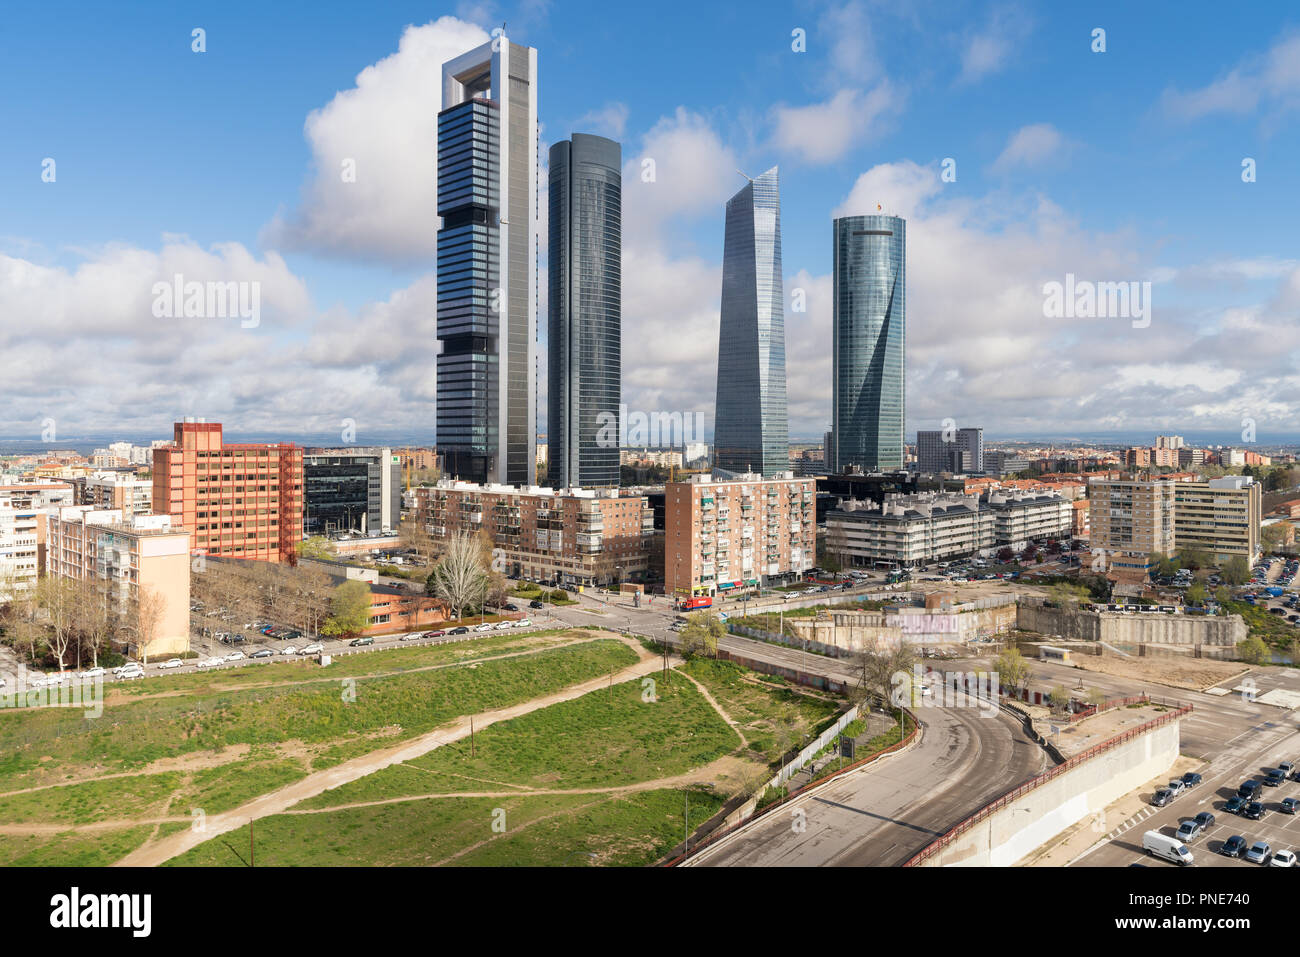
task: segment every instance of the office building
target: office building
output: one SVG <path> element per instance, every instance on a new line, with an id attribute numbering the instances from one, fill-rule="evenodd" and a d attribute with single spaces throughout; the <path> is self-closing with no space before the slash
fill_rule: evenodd
<path id="1" fill-rule="evenodd" d="M 1031 467 L 1028 459 L 1016 453 L 997 450 L 991 450 L 984 453 L 983 471 L 989 475 L 1001 476 L 1026 471 Z"/>
<path id="2" fill-rule="evenodd" d="M 396 530 L 400 523 L 402 480 L 401 459 L 388 448 L 358 448 L 352 449 L 317 450 L 303 455 L 305 502 L 304 534 L 309 535 L 330 535 L 342 532 L 384 532 Z"/>
<path id="3" fill-rule="evenodd" d="M 621 149 L 618 143 L 600 136 L 575 133 L 571 139 L 554 143 L 549 153 L 548 451 L 547 480 L 553 488 L 619 486 L 619 416 L 621 398 Z"/>
<path id="4" fill-rule="evenodd" d="M 924 473 L 981 474 L 984 470 L 984 457 L 982 428 L 964 428 L 953 430 L 921 430 L 917 432 L 917 471 Z"/>
<path id="5" fill-rule="evenodd" d="M 568 489 L 561 491 L 534 487 L 484 486 L 444 479 L 439 485 L 412 489 L 416 520 L 439 542 L 462 532 L 473 534 L 484 530 L 498 550 L 499 569 L 508 575 L 541 581 L 590 585 L 644 580 L 648 571 L 648 550 L 654 519 L 644 495 L 620 495 L 617 489 Z"/>
<path id="6" fill-rule="evenodd" d="M 189 530 L 191 550 L 201 553 L 276 562 L 295 562 L 303 525 L 303 450 L 292 444 L 224 444 L 221 424 L 191 419 L 175 424 L 172 444 L 154 449 L 152 500 L 155 513 L 171 515 L 173 523 Z"/>
<path id="7" fill-rule="evenodd" d="M 798 578 L 814 565 L 816 552 L 815 479 L 798 478 L 788 471 L 775 476 L 715 472 L 712 476 L 698 475 L 687 481 L 665 484 L 665 533 L 664 560 L 666 593 L 680 599 L 721 594 L 751 593 L 767 584 Z"/>
<path id="8" fill-rule="evenodd" d="M 535 480 L 537 275 L 537 52 L 500 37 L 443 64 L 442 110 L 438 115 L 438 214 L 442 218 L 437 240 L 437 335 L 441 346 L 437 361 L 437 443 L 447 475 L 471 481 L 533 484 Z"/>
<path id="9" fill-rule="evenodd" d="M 102 510 L 83 505 L 59 508 L 50 516 L 46 571 L 51 576 L 102 581 L 116 612 L 123 617 L 130 640 L 130 653 L 137 657 L 178 654 L 190 651 L 190 536 L 187 530 L 174 524 L 168 515 L 129 515 L 118 509 Z"/>
<path id="10" fill-rule="evenodd" d="M 1206 482 L 1174 482 L 1174 536 L 1176 549 L 1200 549 L 1209 555 L 1212 562 L 1221 563 L 1236 555 L 1252 563 L 1259 547 L 1262 504 L 1262 485 L 1249 476 L 1228 476 Z"/>
<path id="11" fill-rule="evenodd" d="M 772 476 L 789 470 L 783 292 L 778 168 L 774 167 L 749 182 L 728 201 L 726 210 L 715 416 L 714 467 L 734 474 L 751 473 Z"/>
<path id="12" fill-rule="evenodd" d="M 838 218 L 833 223 L 833 273 L 832 430 L 834 434 L 834 472 L 853 465 L 864 472 L 898 469 L 904 465 L 904 375 L 906 318 L 905 221 L 897 216 L 875 215 Z"/>

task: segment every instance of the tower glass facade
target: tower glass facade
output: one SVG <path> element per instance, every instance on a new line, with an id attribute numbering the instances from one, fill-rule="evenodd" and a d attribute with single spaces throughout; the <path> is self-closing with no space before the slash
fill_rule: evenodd
<path id="1" fill-rule="evenodd" d="M 469 481 L 532 484 L 535 479 L 537 190 L 536 51 L 501 38 L 443 64 L 443 108 L 438 117 L 438 273 L 437 440 L 449 474 Z"/>
<path id="2" fill-rule="evenodd" d="M 833 420 L 835 472 L 853 465 L 867 472 L 902 468 L 904 457 L 904 376 L 906 319 L 905 280 L 905 221 L 893 215 L 843 217 L 834 221 L 833 336 Z"/>
<path id="3" fill-rule="evenodd" d="M 598 136 L 574 133 L 572 140 L 555 143 L 549 153 L 548 440 L 548 484 L 554 487 L 617 487 L 620 482 L 618 417 L 621 399 L 621 148 L 617 142 Z"/>
<path id="4" fill-rule="evenodd" d="M 715 425 L 715 467 L 734 473 L 756 472 L 768 477 L 789 470 L 784 321 L 778 168 L 774 167 L 748 183 L 727 202 L 726 213 Z"/>

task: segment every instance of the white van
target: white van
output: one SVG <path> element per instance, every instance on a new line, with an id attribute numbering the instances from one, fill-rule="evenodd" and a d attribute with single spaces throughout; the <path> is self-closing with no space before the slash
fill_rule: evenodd
<path id="1" fill-rule="evenodd" d="M 1179 839 L 1162 834 L 1158 831 L 1151 830 L 1144 833 L 1143 838 L 1143 849 L 1149 854 L 1182 865 L 1190 865 L 1193 861 L 1193 854 Z"/>

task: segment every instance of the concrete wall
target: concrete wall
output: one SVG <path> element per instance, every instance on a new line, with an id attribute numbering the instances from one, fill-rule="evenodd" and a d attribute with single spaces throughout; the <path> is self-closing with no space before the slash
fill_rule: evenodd
<path id="1" fill-rule="evenodd" d="M 797 637 L 852 653 L 866 648 L 877 650 L 896 647 L 904 640 L 913 645 L 928 646 L 967 642 L 979 638 L 991 637 L 1015 627 L 1017 616 L 1014 600 L 1009 599 L 1003 603 L 979 608 L 963 605 L 952 606 L 949 610 L 931 610 L 909 607 L 883 611 L 839 611 L 832 609 L 825 620 L 787 618 Z"/>
<path id="2" fill-rule="evenodd" d="M 1071 639 L 1129 645 L 1153 644 L 1191 647 L 1205 645 L 1231 648 L 1247 637 L 1248 629 L 1240 616 L 1193 616 L 1181 614 L 1072 611 L 1029 603 L 1021 603 L 1016 618 L 1016 627 L 1041 634 Z"/>
<path id="3" fill-rule="evenodd" d="M 1010 866 L 1087 815 L 1097 812 L 1147 781 L 1168 771 L 1179 755 L 1179 720 L 1174 720 L 1116 746 L 1042 783 L 988 816 L 938 852 L 921 862 L 923 866 Z"/>

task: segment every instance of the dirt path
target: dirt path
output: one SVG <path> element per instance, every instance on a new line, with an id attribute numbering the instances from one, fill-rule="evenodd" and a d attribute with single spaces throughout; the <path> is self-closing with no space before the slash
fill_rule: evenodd
<path id="1" fill-rule="evenodd" d="M 677 673 L 684 677 L 697 687 L 701 694 L 722 719 L 736 732 L 741 741 L 741 749 L 747 748 L 749 744 L 748 740 L 743 732 L 739 723 L 732 718 L 702 683 L 681 669 L 676 669 Z"/>
<path id="2" fill-rule="evenodd" d="M 443 727 L 396 746 L 375 751 L 308 776 L 278 790 L 263 795 L 230 812 L 208 816 L 204 833 L 184 831 L 141 846 L 119 861 L 115 866 L 157 866 L 212 838 L 236 829 L 251 820 L 283 812 L 293 805 L 392 765 L 413 759 L 437 748 L 469 736 L 471 718 L 465 715 Z M 610 685 L 638 679 L 656 671 L 662 666 L 661 659 L 634 640 L 613 634 L 599 636 L 620 639 L 638 655 L 638 663 L 613 674 L 597 677 L 554 693 L 515 705 L 474 715 L 473 724 L 476 731 L 495 723 L 524 715 L 548 706 L 577 698 Z"/>

